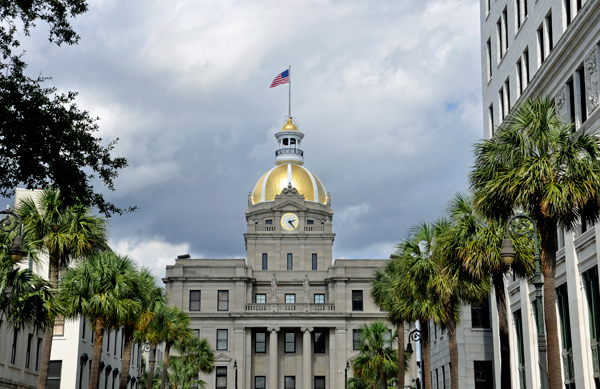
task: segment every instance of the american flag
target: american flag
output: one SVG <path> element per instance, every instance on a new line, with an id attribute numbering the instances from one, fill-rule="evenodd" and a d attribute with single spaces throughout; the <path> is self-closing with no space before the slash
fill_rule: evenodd
<path id="1" fill-rule="evenodd" d="M 288 69 L 278 75 L 273 81 L 270 86 L 270 88 L 271 88 L 284 84 L 289 83 L 290 79 L 289 74 L 289 69 Z"/>

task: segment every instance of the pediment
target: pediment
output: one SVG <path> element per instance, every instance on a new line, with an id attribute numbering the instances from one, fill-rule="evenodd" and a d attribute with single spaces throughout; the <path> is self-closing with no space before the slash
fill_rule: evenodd
<path id="1" fill-rule="evenodd" d="M 284 188 L 280 194 L 275 196 L 275 200 L 282 199 L 294 199 L 303 200 L 305 199 L 304 195 L 299 194 L 299 193 L 296 188 L 295 188 L 290 185 L 287 186 L 289 187 Z"/>
<path id="2" fill-rule="evenodd" d="M 231 358 L 226 355 L 222 353 L 220 354 L 218 354 L 215 358 L 215 362 L 231 362 Z"/>
<path id="3" fill-rule="evenodd" d="M 280 202 L 275 203 L 277 204 L 270 209 L 273 211 L 306 211 L 309 209 L 302 203 L 293 200 L 284 200 Z"/>

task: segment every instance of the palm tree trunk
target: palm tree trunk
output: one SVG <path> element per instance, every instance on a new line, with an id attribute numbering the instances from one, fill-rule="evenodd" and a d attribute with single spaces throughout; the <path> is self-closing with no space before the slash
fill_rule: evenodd
<path id="1" fill-rule="evenodd" d="M 397 332 L 398 354 L 398 388 L 404 388 L 404 378 L 405 374 L 404 365 L 404 322 L 397 324 Z"/>
<path id="2" fill-rule="evenodd" d="M 128 383 L 127 377 L 129 373 L 131 360 L 131 353 L 133 341 L 133 332 L 134 330 L 132 326 L 125 326 L 123 329 L 125 343 L 124 348 L 124 352 L 122 361 L 121 374 L 120 380 L 119 389 L 127 389 Z"/>
<path id="3" fill-rule="evenodd" d="M 102 352 L 103 343 L 104 327 L 104 323 L 102 319 L 98 318 L 95 324 L 95 335 L 93 353 L 91 363 L 90 379 L 89 384 L 89 389 L 98 389 L 99 379 L 99 364 Z"/>
<path id="4" fill-rule="evenodd" d="M 432 389 L 431 374 L 430 346 L 429 339 L 429 333 L 428 320 L 420 320 L 421 336 L 422 352 L 423 364 L 422 368 L 423 376 L 423 382 L 422 389 Z"/>
<path id="5" fill-rule="evenodd" d="M 509 330 L 507 315 L 506 294 L 504 284 L 504 275 L 501 273 L 494 273 L 492 277 L 495 290 L 495 297 L 496 301 L 499 324 L 498 323 L 499 331 L 500 348 L 501 370 L 500 376 L 501 380 L 501 389 L 511 389 L 510 355 Z"/>
<path id="6" fill-rule="evenodd" d="M 161 382 L 161 389 L 165 389 L 166 385 L 167 376 L 168 364 L 168 360 L 170 351 L 170 347 L 167 343 L 165 346 L 165 351 L 163 359 L 163 364 Z"/>
<path id="7" fill-rule="evenodd" d="M 456 324 L 454 320 L 454 313 L 452 308 L 452 304 L 450 302 L 445 304 L 445 313 L 448 321 L 447 323 L 447 327 L 449 338 L 450 362 L 450 375 L 451 389 L 459 389 L 458 370 L 458 351 L 456 335 Z"/>
<path id="8" fill-rule="evenodd" d="M 543 217 L 537 219 L 540 221 L 538 226 L 541 239 L 541 262 L 543 267 L 544 279 L 544 306 L 547 346 L 548 372 L 549 389 L 562 389 L 562 377 L 560 347 L 558 335 L 558 325 L 556 313 L 556 298 L 555 279 L 556 267 L 557 233 L 555 220 Z"/>
<path id="9" fill-rule="evenodd" d="M 45 389 L 47 383 L 49 362 L 50 362 L 54 329 L 54 325 L 52 323 L 46 330 L 44 335 L 43 350 L 40 365 L 40 370 L 37 388 L 40 389 Z M 52 296 L 55 296 L 58 285 L 58 276 L 59 264 L 58 259 L 51 255 L 48 262 L 49 270 L 49 283 L 52 289 Z"/>
<path id="10" fill-rule="evenodd" d="M 154 374 L 156 353 L 156 348 L 157 347 L 153 346 L 150 351 L 153 354 L 149 355 L 149 359 L 150 369 L 148 377 L 147 388 L 145 389 L 152 389 L 153 385 L 154 378 Z"/>

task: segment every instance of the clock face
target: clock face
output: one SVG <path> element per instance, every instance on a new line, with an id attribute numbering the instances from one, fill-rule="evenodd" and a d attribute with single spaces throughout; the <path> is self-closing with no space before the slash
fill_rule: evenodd
<path id="1" fill-rule="evenodd" d="M 298 227 L 299 221 L 298 216 L 293 213 L 285 213 L 281 218 L 281 224 L 282 228 L 288 231 L 292 231 L 296 229 Z"/>

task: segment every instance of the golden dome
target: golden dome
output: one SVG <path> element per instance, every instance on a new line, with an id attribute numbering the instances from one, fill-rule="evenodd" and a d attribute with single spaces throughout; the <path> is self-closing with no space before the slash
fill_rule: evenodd
<path id="1" fill-rule="evenodd" d="M 258 181 L 252 193 L 252 199 L 254 204 L 267 201 L 274 201 L 276 196 L 291 183 L 292 187 L 296 188 L 299 194 L 303 195 L 307 201 L 319 202 L 325 205 L 326 201 L 326 194 L 324 186 L 316 176 L 304 167 L 294 164 L 283 164 L 273 168 L 264 174 Z"/>
<path id="2" fill-rule="evenodd" d="M 281 131 L 299 131 L 299 130 L 296 125 L 292 123 L 292 119 L 290 118 L 288 118 L 288 122 L 282 127 Z"/>

